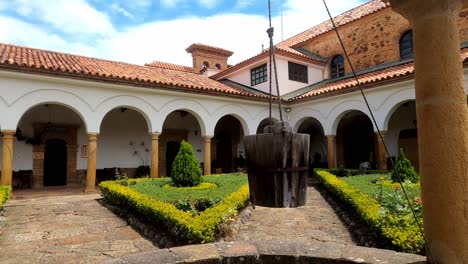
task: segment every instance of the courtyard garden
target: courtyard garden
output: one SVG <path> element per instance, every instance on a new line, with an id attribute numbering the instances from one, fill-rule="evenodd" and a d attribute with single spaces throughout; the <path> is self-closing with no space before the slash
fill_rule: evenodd
<path id="1" fill-rule="evenodd" d="M 326 170 L 317 170 L 316 175 L 326 191 L 333 195 L 336 199 L 350 209 L 357 218 L 363 221 L 385 246 L 396 250 L 414 253 L 424 253 L 424 241 L 418 226 L 422 226 L 422 203 L 419 179 L 414 169 L 402 153 L 401 153 L 395 169 L 392 173 L 360 174 L 349 173 L 344 177 L 339 177 Z M 331 171 L 338 174 L 336 170 Z M 398 183 L 401 179 L 402 184 Z"/>
<path id="2" fill-rule="evenodd" d="M 112 205 L 117 206 L 138 216 L 146 222 L 165 226 L 174 236 L 183 240 L 187 243 L 205 243 L 214 241 L 222 234 L 222 230 L 237 214 L 239 210 L 247 205 L 249 194 L 246 174 L 237 173 L 233 174 L 217 175 L 201 177 L 201 171 L 198 167 L 198 162 L 195 158 L 190 144 L 183 142 L 180 150 L 173 164 L 171 178 L 141 179 L 126 179 L 102 182 L 100 186 L 105 202 Z"/>

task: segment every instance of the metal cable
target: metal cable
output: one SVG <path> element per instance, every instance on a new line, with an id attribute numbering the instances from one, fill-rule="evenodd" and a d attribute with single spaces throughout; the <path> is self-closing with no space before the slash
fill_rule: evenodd
<path id="1" fill-rule="evenodd" d="M 346 58 L 350 66 L 353 76 L 355 80 L 369 112 L 374 125 L 377 130 L 378 136 L 382 142 L 386 153 L 389 158 L 390 154 L 388 148 L 381 132 L 379 128 L 372 110 L 365 94 L 363 90 L 362 85 L 357 76 L 356 72 L 350 59 L 341 37 L 338 31 L 338 29 L 332 17 L 327 4 L 325 0 L 323 0 L 324 5 L 331 22 L 334 30 L 337 36 Z M 413 206 L 410 201 L 409 197 L 405 188 L 401 180 L 401 176 L 397 173 L 397 178 L 402 190 L 404 194 L 419 230 L 423 238 L 426 251 L 431 258 L 434 264 L 436 262 L 435 258 L 432 254 L 428 245 L 427 240 L 424 234 L 422 227 L 417 220 L 416 213 Z M 395 167 L 395 163 L 393 159 L 390 159 L 392 166 Z"/>
<path id="2" fill-rule="evenodd" d="M 277 67 L 276 63 L 275 50 L 273 43 L 274 28 L 272 27 L 271 2 L 272 1 L 268 0 L 269 25 L 269 27 L 267 31 L 269 38 L 270 46 L 269 50 L 270 60 L 269 70 L 270 74 L 269 78 L 270 98 L 270 123 L 272 123 L 271 115 L 272 107 L 271 101 L 272 99 L 272 76 L 271 74 L 272 70 L 272 65 L 274 69 L 275 81 L 277 94 L 279 113 L 280 117 L 280 121 L 283 122 L 283 119 L 280 93 L 279 88 L 279 84 L 277 72 Z M 283 126 L 284 128 L 284 123 Z"/>
<path id="3" fill-rule="evenodd" d="M 272 63 L 272 52 L 271 45 L 270 43 L 269 56 L 270 60 L 269 67 L 269 77 L 268 75 L 269 81 L 269 122 L 270 126 L 269 131 L 271 134 L 272 130 L 273 123 L 272 116 L 272 96 L 273 98 L 272 91 L 272 81 L 271 83 L 272 69 L 271 67 Z M 269 22 L 269 28 L 271 28 L 271 7 L 270 0 L 268 0 L 268 4 Z M 267 32 L 268 34 L 268 29 Z"/>

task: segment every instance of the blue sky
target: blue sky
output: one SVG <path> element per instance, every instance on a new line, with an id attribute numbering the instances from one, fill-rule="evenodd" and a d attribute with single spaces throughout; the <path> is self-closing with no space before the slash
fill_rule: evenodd
<path id="1" fill-rule="evenodd" d="M 229 63 L 235 63 L 259 53 L 262 44 L 266 45 L 269 41 L 265 32 L 268 26 L 267 11 L 267 0 L 100 0 L 0 0 L 0 42 L 9 43 L 108 59 L 140 64 L 157 60 L 187 65 L 191 65 L 191 56 L 184 51 L 191 44 L 197 42 L 220 47 L 234 51 L 234 55 L 230 58 Z M 322 0 L 272 0 L 273 23 L 275 27 L 275 43 L 281 40 L 280 14 L 283 13 L 283 33 L 284 39 L 297 34 L 327 19 Z M 365 2 L 365 0 L 327 0 L 333 15 L 337 15 Z"/>

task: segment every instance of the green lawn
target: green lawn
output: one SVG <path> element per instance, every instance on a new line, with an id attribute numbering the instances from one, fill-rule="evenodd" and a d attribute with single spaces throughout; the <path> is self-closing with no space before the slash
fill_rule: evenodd
<path id="1" fill-rule="evenodd" d="M 223 174 L 221 175 L 204 176 L 203 178 L 205 182 L 215 183 L 219 188 L 205 189 L 200 190 L 180 188 L 161 188 L 165 185 L 171 182 L 171 178 L 160 178 L 139 182 L 134 185 L 130 185 L 129 187 L 139 192 L 147 195 L 159 200 L 175 204 L 180 201 L 204 199 L 208 198 L 219 201 L 231 194 L 240 188 L 240 187 L 248 182 L 246 174 Z"/>
<path id="2" fill-rule="evenodd" d="M 374 183 L 377 181 L 382 177 L 384 177 L 386 181 L 391 179 L 391 175 L 392 174 L 389 173 L 385 174 L 371 174 L 352 176 L 339 178 L 342 180 L 347 183 L 351 186 L 356 188 L 369 195 L 375 198 L 377 198 L 380 194 L 380 186 Z"/>

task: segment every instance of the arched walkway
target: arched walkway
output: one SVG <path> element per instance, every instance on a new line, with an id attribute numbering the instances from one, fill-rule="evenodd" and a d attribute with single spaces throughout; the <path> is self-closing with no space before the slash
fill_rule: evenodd
<path id="1" fill-rule="evenodd" d="M 203 147 L 204 139 L 202 135 L 201 127 L 196 117 L 188 111 L 182 110 L 175 110 L 168 115 L 164 121 L 161 135 L 159 137 L 159 175 L 164 176 L 170 176 L 172 164 L 179 149 L 181 140 L 187 141 L 192 145 L 196 156 L 199 161 L 204 161 L 204 149 Z"/>
<path id="2" fill-rule="evenodd" d="M 309 168 L 328 168 L 327 155 L 328 154 L 327 147 L 327 140 L 324 134 L 323 128 L 320 122 L 316 119 L 312 117 L 304 119 L 298 128 L 297 133 L 301 133 L 310 135 L 309 161 Z"/>
<path id="3" fill-rule="evenodd" d="M 214 173 L 228 173 L 237 171 L 238 168 L 244 168 L 244 148 L 243 141 L 244 133 L 242 127 L 242 125 L 238 119 L 231 115 L 226 115 L 218 121 L 215 127 L 215 132 L 212 141 L 212 157 L 214 158 L 212 162 L 212 168 Z"/>
<path id="4" fill-rule="evenodd" d="M 83 146 L 87 146 L 86 128 L 80 114 L 76 113 L 74 109 L 62 105 L 54 104 L 42 104 L 29 108 L 19 120 L 15 135 L 13 170 L 13 188 L 41 188 L 45 186 L 53 186 L 57 185 L 70 186 L 82 186 L 85 177 L 86 159 L 83 155 L 86 151 Z"/>
<path id="5" fill-rule="evenodd" d="M 99 146 L 97 156 L 97 182 L 104 180 L 113 180 L 115 175 L 115 169 L 118 168 L 121 173 L 125 172 L 129 178 L 148 176 L 150 172 L 151 154 L 151 138 L 146 118 L 141 114 L 135 110 L 125 107 L 118 107 L 108 112 L 103 119 L 100 127 L 99 142 Z"/>
<path id="6" fill-rule="evenodd" d="M 360 111 L 354 110 L 345 114 L 339 121 L 337 129 L 337 162 L 339 168 L 359 168 L 359 165 L 364 162 L 370 162 L 373 167 L 375 167 L 376 160 L 375 159 L 375 140 L 373 126 L 367 115 Z"/>
<path id="7" fill-rule="evenodd" d="M 417 170 L 419 169 L 419 161 L 418 142 L 417 129 L 416 106 L 414 99 L 409 101 L 406 101 L 399 104 L 389 118 L 388 131 L 386 136 L 386 140 L 389 151 L 392 158 L 396 158 L 399 153 L 399 149 L 403 149 L 406 156 Z"/>

